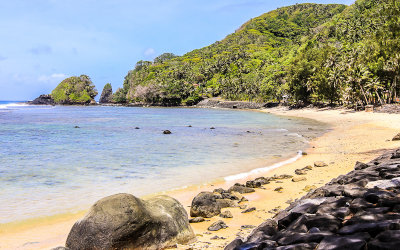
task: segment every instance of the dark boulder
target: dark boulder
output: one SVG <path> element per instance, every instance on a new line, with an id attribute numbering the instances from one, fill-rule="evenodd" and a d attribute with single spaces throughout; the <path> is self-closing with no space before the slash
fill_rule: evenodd
<path id="1" fill-rule="evenodd" d="M 246 187 L 253 188 L 258 188 L 262 186 L 262 182 L 254 180 L 250 180 L 252 181 L 247 181 L 246 183 Z"/>
<path id="2" fill-rule="evenodd" d="M 171 197 L 165 196 L 158 196 L 148 200 L 143 200 L 129 194 L 117 194 L 102 199 L 95 203 L 90 209 L 83 219 L 75 223 L 68 236 L 66 243 L 66 247 L 73 249 L 123 249 L 133 248 L 147 249 L 149 248 L 156 249 L 169 247 L 178 244 L 187 244 L 195 241 L 195 236 L 189 224 L 186 211 L 180 203 Z"/>
<path id="3" fill-rule="evenodd" d="M 221 213 L 221 208 L 214 196 L 213 193 L 209 192 L 201 192 L 194 198 L 191 205 L 190 216 L 193 217 L 199 217 L 210 218 L 217 215 Z"/>

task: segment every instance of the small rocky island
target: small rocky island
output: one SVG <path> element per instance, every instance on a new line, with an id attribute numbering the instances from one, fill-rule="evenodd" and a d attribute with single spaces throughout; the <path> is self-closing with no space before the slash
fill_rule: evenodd
<path id="1" fill-rule="evenodd" d="M 94 98 L 98 93 L 94 85 L 89 76 L 85 75 L 78 76 L 80 77 L 74 76 L 65 79 L 54 89 L 50 95 L 41 95 L 37 98 L 28 104 L 41 105 L 53 105 L 57 104 L 64 105 L 79 105 L 96 104 Z"/>
<path id="2" fill-rule="evenodd" d="M 106 104 L 113 103 L 113 96 L 112 87 L 110 83 L 108 83 L 104 86 L 99 102 L 101 104 Z"/>

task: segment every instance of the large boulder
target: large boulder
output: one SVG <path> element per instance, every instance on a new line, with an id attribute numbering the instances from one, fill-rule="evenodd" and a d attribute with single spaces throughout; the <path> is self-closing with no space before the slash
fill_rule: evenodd
<path id="1" fill-rule="evenodd" d="M 112 87 L 110 83 L 107 83 L 104 87 L 99 100 L 99 103 L 104 104 L 108 103 L 112 103 L 113 102 Z"/>
<path id="2" fill-rule="evenodd" d="M 221 212 L 221 208 L 220 204 L 216 199 L 213 193 L 209 192 L 201 192 L 193 199 L 190 212 L 190 216 L 195 217 L 199 217 L 210 218 L 214 216 L 219 215 Z"/>
<path id="3" fill-rule="evenodd" d="M 187 214 L 182 205 L 176 200 L 167 196 L 158 196 L 147 200 L 143 200 L 129 194 L 116 194 L 102 199 L 96 202 L 82 220 L 76 222 L 73 226 L 68 236 L 66 243 L 66 247 L 73 249 L 159 249 L 173 246 L 177 244 L 187 244 L 195 241 L 195 236 L 192 229 L 189 224 Z"/>

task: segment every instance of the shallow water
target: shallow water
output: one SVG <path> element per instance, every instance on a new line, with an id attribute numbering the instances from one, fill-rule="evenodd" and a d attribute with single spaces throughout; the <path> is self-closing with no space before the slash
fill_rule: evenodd
<path id="1" fill-rule="evenodd" d="M 180 108 L 130 108 L 124 107 L 32 106 L 0 103 L 0 223 L 72 211 L 87 208 L 98 199 L 114 193 L 128 192 L 138 196 L 192 184 L 196 184 L 248 171 L 254 167 L 250 162 L 264 162 L 265 166 L 295 156 L 297 151 L 305 148 L 310 139 L 323 133 L 327 127 L 323 124 L 308 119 L 286 118 L 258 112 L 231 110 Z M 161 132 L 166 129 L 173 132 L 169 135 L 165 135 Z"/>

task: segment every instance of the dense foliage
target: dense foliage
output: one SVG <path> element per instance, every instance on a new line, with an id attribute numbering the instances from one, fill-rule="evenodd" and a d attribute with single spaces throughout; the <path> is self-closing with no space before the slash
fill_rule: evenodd
<path id="1" fill-rule="evenodd" d="M 152 61 L 139 61 L 133 70 L 128 72 L 122 88 L 118 89 L 114 97 L 115 102 L 136 102 L 153 103 L 165 105 L 194 104 L 205 97 L 221 96 L 226 99 L 263 102 L 288 100 L 293 103 L 334 103 L 350 105 L 390 102 L 396 100 L 399 92 L 400 49 L 399 32 L 400 3 L 396 0 L 359 0 L 351 6 L 340 5 L 300 4 L 282 8 L 262 15 L 247 22 L 234 33 L 222 40 L 204 48 L 192 51 L 179 57 L 167 52 Z"/>
<path id="2" fill-rule="evenodd" d="M 90 78 L 86 75 L 82 75 L 78 77 L 75 76 L 65 79 L 52 91 L 51 95 L 55 102 L 59 104 L 85 104 L 90 103 L 93 99 L 98 93 L 95 87 Z"/>

